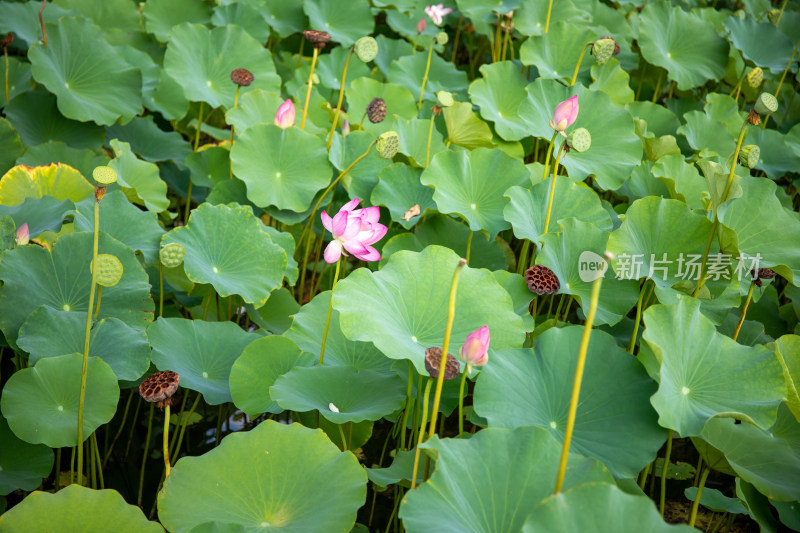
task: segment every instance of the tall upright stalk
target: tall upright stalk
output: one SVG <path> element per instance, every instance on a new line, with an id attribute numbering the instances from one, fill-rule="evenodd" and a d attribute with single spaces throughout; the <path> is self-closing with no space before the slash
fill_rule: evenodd
<path id="1" fill-rule="evenodd" d="M 354 47 L 351 47 L 348 52 L 343 70 L 340 87 L 337 106 L 335 112 L 334 118 L 328 138 L 327 145 L 328 152 L 331 148 L 332 140 L 341 110 L 343 101 L 346 78 L 348 68 L 351 57 L 354 51 Z"/>
<path id="2" fill-rule="evenodd" d="M 204 102 L 201 100 L 198 115 L 198 122 L 194 142 L 193 151 L 197 153 L 202 126 Z M 184 215 L 184 224 L 188 223 L 190 209 L 193 184 L 190 177 L 187 192 L 187 197 Z"/>
<path id="3" fill-rule="evenodd" d="M 319 53 L 319 49 L 315 46 L 313 50 L 312 60 L 311 65 L 308 82 L 308 86 L 305 101 L 300 129 L 303 131 L 306 120 L 309 103 L 312 90 L 313 82 L 313 76 L 315 67 L 318 57 Z"/>
<path id="4" fill-rule="evenodd" d="M 340 271 L 341 257 L 337 260 L 334 278 L 331 290 L 331 295 L 326 320 L 323 336 L 320 354 L 320 365 L 322 365 L 324 361 L 324 357 L 327 337 L 328 336 L 330 320 L 332 312 L 333 292 L 337 283 Z"/>
<path id="5" fill-rule="evenodd" d="M 418 110 L 421 110 L 424 92 L 429 72 L 432 56 L 434 46 L 436 43 L 435 37 L 431 42 L 428 53 L 426 66 L 425 71 L 422 82 L 420 91 L 420 95 L 418 105 Z"/>

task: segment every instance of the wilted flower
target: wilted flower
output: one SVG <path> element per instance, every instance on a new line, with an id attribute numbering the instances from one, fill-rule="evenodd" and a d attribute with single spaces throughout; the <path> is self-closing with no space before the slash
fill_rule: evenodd
<path id="1" fill-rule="evenodd" d="M 371 246 L 382 238 L 386 233 L 388 228 L 378 222 L 380 215 L 380 210 L 377 206 L 361 209 L 354 209 L 359 203 L 360 199 L 354 199 L 343 206 L 332 219 L 324 210 L 321 214 L 322 223 L 325 228 L 332 233 L 334 240 L 329 243 L 323 254 L 324 260 L 328 263 L 336 263 L 344 252 L 348 252 L 357 258 L 364 261 L 377 261 L 381 259 L 380 253 Z"/>
<path id="2" fill-rule="evenodd" d="M 424 10 L 425 12 L 437 26 L 442 24 L 443 20 L 443 17 L 452 12 L 454 10 L 451 8 L 444 8 L 443 3 L 435 5 L 428 5 Z"/>
<path id="3" fill-rule="evenodd" d="M 16 231 L 15 236 L 16 244 L 22 246 L 27 245 L 30 241 L 30 235 L 29 228 L 27 223 L 23 223 Z"/>
<path id="4" fill-rule="evenodd" d="M 459 356 L 467 365 L 467 372 L 470 372 L 472 366 L 484 366 L 488 361 L 488 350 L 490 339 L 490 332 L 488 326 L 484 326 L 469 334 L 459 352 Z"/>
<path id="5" fill-rule="evenodd" d="M 549 121 L 550 127 L 559 132 L 562 136 L 566 137 L 564 130 L 575 122 L 579 108 L 577 95 L 575 95 L 557 105 L 555 110 L 553 119 Z"/>
<path id="6" fill-rule="evenodd" d="M 295 121 L 295 110 L 294 105 L 291 99 L 286 99 L 279 107 L 276 113 L 274 123 L 278 126 L 283 129 L 293 126 Z"/>
<path id="7" fill-rule="evenodd" d="M 416 26 L 417 33 L 421 33 L 425 31 L 426 25 L 426 20 L 423 16 L 418 22 Z"/>

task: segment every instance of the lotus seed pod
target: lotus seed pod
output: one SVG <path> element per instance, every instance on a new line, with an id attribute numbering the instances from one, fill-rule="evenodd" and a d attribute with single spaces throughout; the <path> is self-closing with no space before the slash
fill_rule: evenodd
<path id="1" fill-rule="evenodd" d="M 591 134 L 584 128 L 578 128 L 569 134 L 567 138 L 567 143 L 570 149 L 580 152 L 584 152 L 590 148 L 591 144 Z"/>
<path id="2" fill-rule="evenodd" d="M 431 377 L 438 380 L 442 354 L 442 349 L 438 347 L 434 347 L 426 349 L 425 356 L 425 367 Z M 453 379 L 460 374 L 460 366 L 454 355 L 447 354 L 443 380 L 449 380 Z"/>
<path id="3" fill-rule="evenodd" d="M 739 162 L 744 166 L 749 169 L 753 169 L 758 163 L 760 155 L 760 149 L 758 145 L 746 145 L 740 150 L 739 157 Z"/>
<path id="4" fill-rule="evenodd" d="M 756 88 L 760 86 L 763 80 L 763 70 L 759 67 L 754 67 L 747 75 L 747 82 L 751 88 Z"/>
<path id="5" fill-rule="evenodd" d="M 747 15 L 745 11 L 743 9 L 739 9 L 734 11 L 733 16 L 735 16 L 743 20 L 746 19 Z"/>
<path id="6" fill-rule="evenodd" d="M 761 288 L 763 284 L 762 280 L 769 280 L 774 278 L 778 275 L 774 270 L 767 268 L 762 268 L 756 269 L 750 271 L 751 277 L 752 275 L 753 284 Z"/>
<path id="7" fill-rule="evenodd" d="M 619 47 L 614 40 L 610 38 L 603 38 L 594 42 L 592 49 L 592 53 L 598 65 L 604 65 L 614 54 L 614 50 Z"/>
<path id="8" fill-rule="evenodd" d="M 178 389 L 180 380 L 180 376 L 176 372 L 170 371 L 161 371 L 153 374 L 142 382 L 139 387 L 140 394 L 145 401 L 150 402 L 157 402 L 157 406 L 161 408 L 168 404 L 171 404 L 170 400 Z"/>
<path id="9" fill-rule="evenodd" d="M 236 84 L 240 86 L 249 86 L 254 80 L 254 75 L 248 70 L 244 68 L 237 68 L 232 71 L 230 77 L 232 81 Z"/>
<path id="10" fill-rule="evenodd" d="M 770 9 L 768 13 L 768 18 L 771 24 L 775 24 L 778 19 L 780 15 L 781 10 L 779 9 Z"/>
<path id="11" fill-rule="evenodd" d="M 159 256 L 162 265 L 168 268 L 175 268 L 183 263 L 185 256 L 185 249 L 181 244 L 175 243 L 169 243 L 160 249 Z"/>
<path id="12" fill-rule="evenodd" d="M 324 48 L 325 45 L 331 38 L 330 34 L 322 31 L 314 30 L 306 30 L 302 32 L 306 39 L 313 44 L 314 47 L 318 49 Z"/>
<path id="13" fill-rule="evenodd" d="M 378 43 L 372 36 L 364 36 L 357 40 L 354 45 L 354 49 L 356 54 L 361 61 L 367 63 L 375 59 L 378 53 Z"/>
<path id="14" fill-rule="evenodd" d="M 445 32 L 440 32 L 436 35 L 435 40 L 436 40 L 436 44 L 441 45 L 445 45 L 448 43 L 449 39 L 448 34 Z"/>
<path id="15" fill-rule="evenodd" d="M 768 115 L 774 113 L 778 110 L 778 102 L 775 96 L 762 91 L 754 105 L 754 110 L 761 115 Z"/>
<path id="16" fill-rule="evenodd" d="M 453 97 L 451 93 L 446 91 L 440 91 L 436 94 L 439 104 L 443 107 L 449 107 L 453 105 L 454 101 Z"/>
<path id="17" fill-rule="evenodd" d="M 98 186 L 96 187 L 95 188 L 94 195 L 97 202 L 100 202 L 104 196 L 106 192 L 106 187 Z"/>
<path id="18" fill-rule="evenodd" d="M 93 177 L 96 182 L 102 185 L 109 185 L 117 181 L 117 174 L 113 168 L 106 166 L 97 166 L 93 171 Z"/>
<path id="19" fill-rule="evenodd" d="M 747 121 L 752 125 L 756 126 L 760 124 L 761 120 L 759 113 L 754 109 L 751 109 L 747 117 Z"/>
<path id="20" fill-rule="evenodd" d="M 123 267 L 121 262 L 116 256 L 109 254 L 99 254 L 94 262 L 90 267 L 90 271 L 94 271 L 93 264 L 97 263 L 97 283 L 102 286 L 107 287 L 114 287 L 120 280 L 123 273 Z"/>
<path id="21" fill-rule="evenodd" d="M 539 295 L 544 295 L 555 294 L 560 288 L 560 282 L 554 272 L 544 265 L 534 265 L 525 271 L 524 278 L 530 290 Z"/>
<path id="22" fill-rule="evenodd" d="M 385 119 L 387 110 L 385 101 L 381 98 L 373 98 L 368 105 L 366 110 L 368 118 L 371 123 L 380 123 Z"/>
<path id="23" fill-rule="evenodd" d="M 399 146 L 399 137 L 397 133 L 393 131 L 389 131 L 380 135 L 377 142 L 377 150 L 380 156 L 384 159 L 392 159 L 397 153 Z"/>

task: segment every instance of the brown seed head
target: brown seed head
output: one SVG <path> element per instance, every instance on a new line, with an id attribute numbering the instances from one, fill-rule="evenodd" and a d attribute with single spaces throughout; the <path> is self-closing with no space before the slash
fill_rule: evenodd
<path id="1" fill-rule="evenodd" d="M 171 398 L 178 389 L 180 378 L 176 372 L 170 371 L 163 371 L 155 373 L 143 381 L 139 387 L 139 391 L 142 398 L 149 402 L 158 402 L 157 405 L 160 409 L 169 403 L 171 406 Z"/>
<path id="2" fill-rule="evenodd" d="M 306 39 L 313 44 L 315 48 L 319 49 L 324 48 L 325 44 L 331 39 L 331 35 L 323 31 L 315 30 L 306 30 L 302 32 Z"/>
<path id="3" fill-rule="evenodd" d="M 95 187 L 94 195 L 95 197 L 97 202 L 98 202 L 103 198 L 106 191 L 106 187 L 101 187 L 97 186 L 99 187 Z"/>
<path id="4" fill-rule="evenodd" d="M 371 100 L 366 109 L 367 116 L 371 123 L 380 123 L 385 119 L 387 111 L 386 104 L 383 98 L 376 97 Z"/>
<path id="5" fill-rule="evenodd" d="M 254 75 L 248 70 L 244 68 L 237 68 L 232 71 L 230 76 L 232 81 L 236 84 L 240 86 L 249 86 L 254 80 Z"/>
<path id="6" fill-rule="evenodd" d="M 438 379 L 442 353 L 442 349 L 438 347 L 427 348 L 425 355 L 425 368 L 433 379 Z M 444 380 L 450 380 L 456 378 L 460 372 L 460 367 L 458 362 L 455 357 L 450 354 L 447 354 L 444 376 Z"/>
<path id="7" fill-rule="evenodd" d="M 546 295 L 555 294 L 560 288 L 560 283 L 557 277 L 553 271 L 544 265 L 534 265 L 525 271 L 524 278 L 530 290 L 539 295 Z"/>
<path id="8" fill-rule="evenodd" d="M 748 115 L 747 119 L 750 124 L 755 126 L 760 124 L 761 120 L 759 113 L 758 113 L 753 109 L 751 109 Z"/>
<path id="9" fill-rule="evenodd" d="M 437 104 L 432 107 L 432 114 L 436 116 L 437 116 L 440 114 L 441 114 L 443 108 Z"/>
<path id="10" fill-rule="evenodd" d="M 4 49 L 8 47 L 12 44 L 13 40 L 13 35 L 10 31 L 7 35 L 0 43 Z"/>

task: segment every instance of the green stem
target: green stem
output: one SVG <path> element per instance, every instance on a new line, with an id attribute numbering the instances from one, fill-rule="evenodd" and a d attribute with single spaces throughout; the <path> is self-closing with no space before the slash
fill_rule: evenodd
<path id="1" fill-rule="evenodd" d="M 7 47 L 4 48 L 5 68 L 5 99 L 7 105 L 10 101 L 9 78 L 9 63 Z"/>
<path id="2" fill-rule="evenodd" d="M 344 94 L 346 76 L 350 60 L 353 53 L 353 47 L 351 47 L 348 52 L 343 70 L 340 87 L 338 101 L 334 117 L 333 124 L 332 124 L 327 143 L 327 150 L 329 151 L 332 143 L 332 139 L 337 125 L 342 106 Z"/>
<path id="3" fill-rule="evenodd" d="M 666 483 L 672 448 L 673 435 L 671 430 L 669 430 L 664 460 L 661 473 L 660 487 L 659 511 L 663 519 L 665 511 L 666 489 Z"/>
<path id="4" fill-rule="evenodd" d="M 164 409 L 164 417 L 163 440 L 163 452 L 165 464 L 165 478 L 168 478 L 170 474 L 170 469 L 169 438 L 170 404 L 167 402 Z"/>
<path id="5" fill-rule="evenodd" d="M 664 72 L 662 69 L 659 73 L 659 75 L 652 99 L 652 102 L 655 103 L 657 102 L 661 87 L 661 86 L 663 79 Z"/>
<path id="6" fill-rule="evenodd" d="M 454 63 L 456 62 L 457 48 L 458 48 L 459 40 L 461 34 L 461 30 L 464 18 L 463 13 L 459 19 L 456 30 L 454 38 L 452 54 L 451 58 L 451 62 Z"/>
<path id="7" fill-rule="evenodd" d="M 199 404 L 199 400 L 201 399 L 202 395 L 198 393 L 195 400 L 192 405 L 187 415 L 184 416 L 181 421 L 181 427 L 179 435 L 177 440 L 177 444 L 173 443 L 174 445 L 174 449 L 171 449 L 169 454 L 170 458 L 176 458 L 181 447 L 187 425 L 189 420 Z"/>
<path id="8" fill-rule="evenodd" d="M 695 499 L 692 505 L 689 521 L 689 526 L 693 527 L 695 523 L 702 493 L 707 479 L 710 472 L 710 468 L 705 467 L 701 476 L 697 492 L 695 496 Z"/>
<path id="9" fill-rule="evenodd" d="M 194 142 L 193 152 L 197 152 L 199 145 L 199 141 L 202 127 L 204 103 L 202 100 L 200 103 L 198 115 L 198 122 Z M 190 210 L 192 193 L 193 183 L 189 177 L 189 182 L 187 190 L 187 196 L 184 217 L 184 224 L 188 223 L 189 214 Z"/>
<path id="10" fill-rule="evenodd" d="M 547 234 L 549 228 L 549 224 L 551 216 L 551 213 L 554 196 L 556 181 L 558 176 L 557 173 L 561 155 L 562 155 L 566 143 L 562 143 L 561 147 L 559 149 L 554 165 L 554 169 L 550 191 L 547 210 L 546 217 L 543 234 Z"/>
<path id="11" fill-rule="evenodd" d="M 470 369 L 470 365 L 467 365 L 463 373 L 460 381 L 459 394 L 458 412 L 458 416 L 459 438 L 463 438 L 463 411 L 464 389 L 466 377 Z"/>
<path id="12" fill-rule="evenodd" d="M 545 24 L 544 32 L 542 33 L 546 34 L 548 33 L 550 20 L 551 16 L 553 1 L 554 0 L 549 0 L 548 5 Z"/>
<path id="13" fill-rule="evenodd" d="M 403 450 L 406 446 L 406 431 L 409 412 L 415 407 L 413 395 L 413 365 L 409 360 L 409 365 L 407 389 L 406 405 L 403 414 L 400 432 L 400 449 Z"/>
<path id="14" fill-rule="evenodd" d="M 164 289 L 163 276 L 163 267 L 160 259 L 158 263 L 159 275 L 159 317 L 163 316 Z"/>
<path id="15" fill-rule="evenodd" d="M 298 59 L 296 67 L 297 70 L 299 70 L 301 66 L 303 57 L 304 47 L 306 40 L 302 37 L 300 41 L 300 46 L 298 54 Z"/>
<path id="16" fill-rule="evenodd" d="M 313 75 L 318 56 L 319 50 L 318 48 L 314 47 L 313 52 L 311 65 L 308 82 L 308 85 L 303 112 L 300 130 L 304 130 L 310 98 L 312 90 L 313 82 Z"/>
<path id="17" fill-rule="evenodd" d="M 96 468 L 100 485 L 100 489 L 105 489 L 103 471 L 101 466 L 102 462 L 100 455 L 99 448 L 97 442 L 96 433 L 91 434 L 92 444 L 92 449 L 94 453 L 94 461 L 96 465 Z"/>
<path id="18" fill-rule="evenodd" d="M 566 298 L 566 294 L 561 294 L 558 305 L 557 304 L 556 310 L 554 314 L 553 320 L 553 324 L 551 324 L 555 327 L 557 323 L 558 317 L 559 315 L 563 305 Z"/>
<path id="19" fill-rule="evenodd" d="M 419 101 L 418 106 L 418 110 L 420 110 L 422 105 L 423 97 L 431 62 L 434 45 L 436 41 L 434 38 L 431 42 L 429 49 L 425 71 L 421 85 Z"/>
<path id="20" fill-rule="evenodd" d="M 549 168 L 549 164 L 553 149 L 553 146 L 559 132 L 557 130 L 553 135 L 547 149 L 544 166 L 543 176 L 542 177 L 542 181 L 546 180 L 548 173 Z"/>
<path id="21" fill-rule="evenodd" d="M 775 27 L 778 27 L 783 13 L 788 1 L 789 0 L 784 0 L 782 3 L 778 16 L 775 21 L 775 24 L 774 22 Z"/>
<path id="22" fill-rule="evenodd" d="M 324 364 L 323 363 L 327 337 L 328 335 L 330 320 L 332 312 L 333 292 L 337 283 L 340 271 L 341 257 L 337 261 L 333 283 L 331 288 L 331 292 L 329 305 L 323 336 L 320 355 L 320 365 Z"/>
<path id="23" fill-rule="evenodd" d="M 581 51 L 570 82 L 570 86 L 574 86 L 579 72 L 580 67 L 586 51 L 593 43 L 590 42 L 585 44 Z"/>
<path id="24" fill-rule="evenodd" d="M 135 393 L 135 389 L 131 389 L 128 399 L 126 403 L 122 419 L 119 427 L 117 432 L 112 440 L 110 445 L 106 453 L 104 458 L 101 463 L 104 470 L 116 443 L 124 429 L 125 424 L 128 414 L 131 403 Z"/>
<path id="25" fill-rule="evenodd" d="M 800 47 L 800 40 L 797 44 L 793 50 L 787 65 L 784 70 L 780 79 L 774 95 L 777 98 L 783 83 L 793 63 L 794 57 L 798 50 L 798 47 Z M 768 120 L 771 115 L 767 115 L 762 123 L 762 130 L 764 130 L 766 126 Z"/>
<path id="26" fill-rule="evenodd" d="M 102 285 L 98 285 L 97 290 L 97 303 L 94 310 L 93 319 L 97 320 L 98 317 L 101 304 L 102 292 L 103 287 Z"/>
<path id="27" fill-rule="evenodd" d="M 150 402 L 150 412 L 148 422 L 148 427 L 146 436 L 143 456 L 140 471 L 139 487 L 138 491 L 137 504 L 141 508 L 142 502 L 143 487 L 146 461 L 147 461 L 149 448 L 155 404 Z"/>
<path id="28" fill-rule="evenodd" d="M 502 31 L 500 21 L 500 16 L 498 13 L 498 19 L 496 24 L 496 28 L 494 41 L 492 44 L 492 62 L 496 62 L 499 61 L 501 48 L 501 43 Z"/>
<path id="29" fill-rule="evenodd" d="M 235 128 L 233 124 L 231 124 L 230 137 L 230 142 L 229 153 L 232 152 L 233 145 L 234 141 L 234 130 Z M 238 104 L 238 99 L 241 87 L 241 86 L 237 85 L 233 109 L 236 109 Z M 233 178 L 232 164 L 232 160 L 229 156 L 229 179 Z"/>
<path id="30" fill-rule="evenodd" d="M 641 478 L 638 483 L 641 490 L 644 491 L 645 483 L 646 485 L 646 480 L 650 470 L 652 463 L 648 463 L 647 465 L 641 474 Z"/>
<path id="31" fill-rule="evenodd" d="M 517 270 L 518 274 L 522 275 L 526 269 L 527 260 L 531 243 L 528 239 L 524 239 L 517 264 Z"/>
<path id="32" fill-rule="evenodd" d="M 736 328 L 735 332 L 733 336 L 733 340 L 736 341 L 740 332 L 742 326 L 750 303 L 751 301 L 755 283 L 751 282 L 743 309 L 742 314 Z"/>
<path id="33" fill-rule="evenodd" d="M 340 424 L 336 424 L 339 432 L 342 443 L 342 451 L 347 451 L 348 449 L 347 441 L 343 430 L 341 425 Z"/>
<path id="34" fill-rule="evenodd" d="M 500 60 L 503 61 L 505 60 L 506 54 L 510 40 L 511 18 L 507 17 L 504 33 L 504 37 L 503 41 L 502 52 L 500 56 Z"/>
<path id="35" fill-rule="evenodd" d="M 414 464 L 412 473 L 411 486 L 412 491 L 416 486 L 417 473 L 419 465 L 420 451 L 421 450 L 420 445 L 425 441 L 425 428 L 428 417 L 428 413 L 429 395 L 433 379 L 429 377 L 427 381 L 423 394 L 422 411 L 422 418 L 418 435 L 418 439 L 415 454 Z"/>
<path id="36" fill-rule="evenodd" d="M 426 152 L 425 167 L 427 168 L 429 164 L 430 160 L 431 143 L 432 139 L 432 133 L 434 128 L 435 114 L 433 114 L 430 119 L 430 123 L 428 135 L 427 140 Z"/>
<path id="37" fill-rule="evenodd" d="M 735 87 L 731 91 L 729 95 L 733 97 L 735 102 L 738 102 L 738 97 L 740 93 L 741 87 L 746 75 L 747 64 L 744 64 L 742 72 Z"/>
<path id="38" fill-rule="evenodd" d="M 54 483 L 55 491 L 58 492 L 60 488 L 61 466 L 62 448 L 56 448 L 56 457 L 55 470 Z"/>
<path id="39" fill-rule="evenodd" d="M 632 334 L 629 342 L 628 351 L 631 355 L 633 355 L 641 319 L 642 313 L 642 306 L 645 292 L 645 288 L 648 280 L 645 280 L 642 284 L 639 295 L 637 303 L 635 320 Z"/>
<path id="40" fill-rule="evenodd" d="M 471 246 L 474 232 L 470 229 L 467 242 L 466 252 L 466 256 L 465 258 L 467 262 L 468 263 L 470 259 L 471 250 Z"/>
<path id="41" fill-rule="evenodd" d="M 555 493 L 561 492 L 565 475 L 570 445 L 575 422 L 578 403 L 581 385 L 588 347 L 593 324 L 598 304 L 600 288 L 602 283 L 603 277 L 598 277 L 593 283 L 590 301 L 590 305 L 585 324 L 579 351 L 568 415 L 567 423 L 560 461 L 556 484 Z"/>

